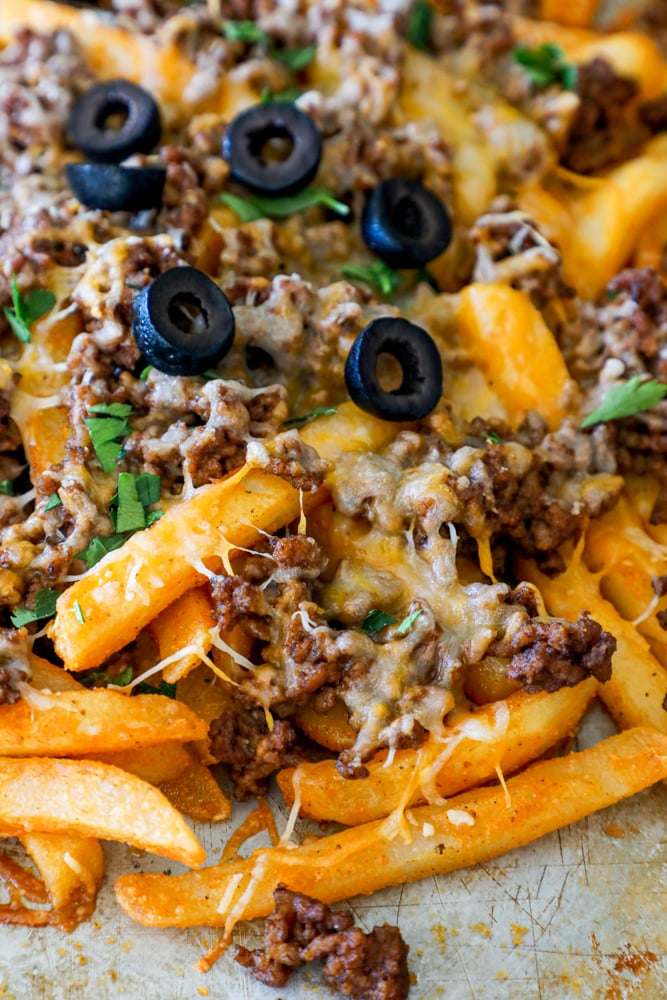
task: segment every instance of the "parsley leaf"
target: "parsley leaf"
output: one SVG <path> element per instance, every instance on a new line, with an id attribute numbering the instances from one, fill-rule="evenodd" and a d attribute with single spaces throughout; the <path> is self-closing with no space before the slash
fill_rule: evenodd
<path id="1" fill-rule="evenodd" d="M 319 417 L 334 415 L 337 411 L 337 407 L 316 407 L 315 409 L 306 414 L 290 418 L 284 421 L 284 427 L 299 427 Z"/>
<path id="2" fill-rule="evenodd" d="M 302 91 L 296 87 L 288 87 L 281 91 L 273 92 L 266 86 L 262 91 L 260 97 L 261 103 L 265 104 L 278 101 L 285 102 L 295 102 L 301 95 Z"/>
<path id="3" fill-rule="evenodd" d="M 373 638 L 387 626 L 392 625 L 396 623 L 396 619 L 390 615 L 378 609 L 372 609 L 365 618 L 362 624 L 361 628 L 369 634 Z"/>
<path id="4" fill-rule="evenodd" d="M 315 57 L 317 49 L 316 45 L 311 45 L 293 49 L 272 50 L 271 58 L 287 67 L 291 73 L 297 73 L 308 67 L 312 62 Z"/>
<path id="5" fill-rule="evenodd" d="M 89 432 L 92 444 L 103 472 L 108 473 L 114 471 L 117 462 L 122 456 L 122 440 L 131 433 L 132 429 L 126 418 L 132 411 L 130 404 L 113 403 L 111 404 L 96 404 L 90 407 L 88 411 L 100 415 L 93 417 L 87 417 L 84 421 Z"/>
<path id="6" fill-rule="evenodd" d="M 56 508 L 62 505 L 62 502 L 58 494 L 54 492 L 50 496 L 44 508 L 44 512 L 46 512 Z"/>
<path id="7" fill-rule="evenodd" d="M 103 683 L 123 687 L 130 683 L 133 677 L 133 670 L 131 666 L 128 666 L 119 674 L 115 678 L 104 672 L 96 671 L 91 673 L 84 677 L 79 677 L 80 682 L 86 687 L 90 687 L 96 684 Z"/>
<path id="8" fill-rule="evenodd" d="M 0 483 L 0 494 L 10 496 L 14 496 L 15 494 L 13 482 L 9 480 L 2 480 Z"/>
<path id="9" fill-rule="evenodd" d="M 118 481 L 117 490 L 111 501 L 110 510 L 115 529 L 117 533 L 138 531 L 145 528 L 155 521 L 157 517 L 151 515 L 159 512 L 149 512 L 147 508 L 158 501 L 160 496 L 160 476 L 144 473 L 137 475 L 129 473 L 120 473 Z"/>
<path id="10" fill-rule="evenodd" d="M 51 292 L 44 289 L 34 289 L 24 298 L 19 290 L 16 276 L 12 275 L 10 284 L 12 307 L 4 306 L 4 313 L 14 333 L 21 342 L 26 343 L 30 342 L 30 325 L 51 310 L 56 301 L 56 296 Z"/>
<path id="11" fill-rule="evenodd" d="M 276 197 L 246 196 L 242 197 L 226 193 L 220 194 L 220 200 L 234 211 L 243 222 L 255 221 L 260 218 L 284 218 L 318 205 L 323 205 L 340 215 L 347 216 L 350 212 L 349 206 L 335 198 L 334 194 L 325 188 L 310 187 L 290 196 Z"/>
<path id="12" fill-rule="evenodd" d="M 134 693 L 147 694 L 156 694 L 175 699 L 176 695 L 176 684 L 171 684 L 161 679 L 159 684 L 154 686 L 146 682 L 142 682 L 136 685 L 134 689 Z"/>
<path id="13" fill-rule="evenodd" d="M 515 62 L 522 66 L 533 83 L 539 88 L 544 88 L 558 82 L 565 90 L 572 90 L 576 87 L 577 75 L 577 67 L 566 61 L 564 52 L 560 45 L 552 43 L 544 43 L 532 48 L 526 45 L 520 45 L 515 48 L 513 54 Z"/>
<path id="14" fill-rule="evenodd" d="M 85 616 L 80 603 L 77 599 L 73 604 L 75 614 L 77 621 L 81 624 L 85 624 L 86 620 Z"/>
<path id="15" fill-rule="evenodd" d="M 619 419 L 652 409 L 660 403 L 667 395 L 667 385 L 654 380 L 642 381 L 642 376 L 636 375 L 626 382 L 612 388 L 600 405 L 581 422 L 580 428 L 586 428 L 595 424 Z"/>
<path id="16" fill-rule="evenodd" d="M 421 0 L 417 0 L 410 13 L 407 28 L 407 38 L 413 47 L 423 51 L 428 50 L 429 46 L 432 26 L 435 11 L 431 3 Z"/>
<path id="17" fill-rule="evenodd" d="M 423 612 L 423 609 L 420 608 L 409 614 L 400 622 L 394 633 L 395 636 L 403 637 L 407 635 L 413 625 Z"/>
<path id="18" fill-rule="evenodd" d="M 46 588 L 39 590 L 35 598 L 34 609 L 20 608 L 16 608 L 10 616 L 12 624 L 17 628 L 36 621 L 53 617 L 56 612 L 56 604 L 57 600 L 60 595 L 57 591 Z"/>
<path id="19" fill-rule="evenodd" d="M 104 538 L 97 537 L 93 538 L 87 548 L 81 552 L 77 553 L 76 557 L 85 561 L 88 571 L 99 562 L 109 552 L 119 548 L 123 545 L 129 535 L 125 534 L 113 534 Z"/>
<path id="20" fill-rule="evenodd" d="M 401 278 L 398 272 L 388 266 L 385 261 L 379 260 L 370 265 L 347 265 L 342 268 L 342 273 L 344 277 L 360 281 L 377 288 L 385 297 L 391 297 L 400 283 Z"/>
<path id="21" fill-rule="evenodd" d="M 150 373 L 153 369 L 153 365 L 148 364 L 140 373 L 139 378 L 142 381 L 146 381 Z"/>
<path id="22" fill-rule="evenodd" d="M 503 439 L 493 430 L 488 430 L 483 436 L 485 441 L 495 444 L 503 444 Z"/>
<path id="23" fill-rule="evenodd" d="M 268 48 L 272 46 L 272 39 L 270 35 L 262 29 L 254 21 L 225 21 L 222 26 L 223 35 L 228 40 L 233 41 L 244 42 L 250 44 L 260 44 Z"/>

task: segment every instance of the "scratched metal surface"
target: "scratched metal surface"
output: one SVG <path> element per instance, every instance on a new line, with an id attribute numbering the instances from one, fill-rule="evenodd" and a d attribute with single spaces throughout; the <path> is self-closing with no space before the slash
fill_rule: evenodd
<path id="1" fill-rule="evenodd" d="M 398 923 L 410 947 L 411 1000 L 534 1000 L 600 1000 L 664 1000 L 667 994 L 667 790 L 661 785 L 586 820 L 482 866 L 353 900 L 349 904 L 364 930 L 385 922 Z M 158 997 L 162 1000 L 196 1000 L 203 995 L 226 1000 L 323 1000 L 332 995 L 315 970 L 298 973 L 286 988 L 275 992 L 256 983 L 226 954 L 207 976 L 195 972 L 194 964 L 215 936 L 207 930 L 153 931 L 137 927 L 115 907 L 112 886 L 115 875 L 132 870 L 177 871 L 178 866 L 107 844 L 108 875 L 95 920 L 67 936 L 55 931 L 0 927 L 0 999 L 8 1000 L 74 1000 Z M 586 722 L 578 741 L 580 748 L 611 732 L 612 727 L 599 709 Z M 232 826 L 202 832 L 211 862 Z M 242 929 L 237 940 L 254 947 L 259 937 L 257 926 Z M 275 803 L 276 810 L 285 821 L 286 810 Z M 236 809 L 235 826 L 244 811 Z"/>

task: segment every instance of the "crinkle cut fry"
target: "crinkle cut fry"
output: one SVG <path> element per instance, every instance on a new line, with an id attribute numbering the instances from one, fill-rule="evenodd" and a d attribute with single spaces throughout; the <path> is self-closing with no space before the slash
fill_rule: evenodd
<path id="1" fill-rule="evenodd" d="M 381 818 L 398 807 L 415 774 L 415 770 L 426 766 L 423 772 L 439 796 L 450 796 L 494 778 L 496 765 L 507 775 L 536 759 L 573 733 L 597 689 L 597 682 L 592 678 L 575 687 L 562 689 L 552 694 L 519 692 L 506 699 L 508 715 L 506 727 L 499 732 L 494 727 L 497 704 L 487 705 L 466 718 L 461 727 L 454 723 L 444 743 L 431 735 L 421 750 L 397 750 L 389 764 L 384 757 L 366 763 L 369 776 L 352 781 L 341 777 L 331 759 L 279 771 L 277 782 L 288 805 L 294 802 L 294 789 L 298 782 L 301 814 L 320 820 L 331 820 L 349 825 L 356 825 Z M 426 799 L 418 782 L 407 805 L 422 804 Z M 473 732 L 485 731 L 489 738 L 462 735 L 469 720 L 476 726 Z"/>
<path id="2" fill-rule="evenodd" d="M 134 776 L 113 766 L 92 761 L 18 758 L 0 758 L 0 836 L 20 836 L 27 833 L 64 833 L 72 835 L 117 840 L 193 866 L 202 865 L 206 855 L 198 840 L 180 815 L 160 792 Z"/>
<path id="3" fill-rule="evenodd" d="M 359 894 L 368 894 L 384 887 L 466 867 L 496 857 L 644 789 L 667 775 L 667 737 L 651 729 L 632 729 L 581 752 L 537 763 L 507 782 L 510 806 L 500 786 L 477 789 L 451 799 L 445 806 L 427 806 L 414 808 L 414 839 L 409 843 L 383 835 L 384 819 L 345 830 L 295 849 L 261 849 L 241 861 L 226 862 L 180 876 L 145 874 L 120 876 L 115 885 L 117 898 L 125 913 L 145 926 L 225 926 L 229 934 L 235 921 L 269 915 L 273 907 L 273 891 L 279 883 L 328 903 Z M 463 812 L 474 821 L 466 822 Z"/>

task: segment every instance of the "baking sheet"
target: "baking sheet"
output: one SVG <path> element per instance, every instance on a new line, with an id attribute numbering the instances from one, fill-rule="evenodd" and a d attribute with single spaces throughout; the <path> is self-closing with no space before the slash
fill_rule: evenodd
<path id="1" fill-rule="evenodd" d="M 561 1000 L 572 997 L 581 1000 L 663 1000 L 667 995 L 667 789 L 661 785 L 488 864 L 352 900 L 348 905 L 365 931 L 385 922 L 397 923 L 410 947 L 411 1000 Z M 333 995 L 318 974 L 317 963 L 294 975 L 288 987 L 274 991 L 259 984 L 232 960 L 232 949 L 205 975 L 193 969 L 201 954 L 216 940 L 216 932 L 201 928 L 186 931 L 141 929 L 121 913 L 114 901 L 112 882 L 118 874 L 134 870 L 179 872 L 180 866 L 117 845 L 105 844 L 108 873 L 95 918 L 68 936 L 52 929 L 0 928 L 0 1000 L 68 1000 L 158 997 L 162 1000 L 195 1000 L 202 996 L 227 1000 L 324 1000 Z M 235 806 L 232 823 L 198 830 L 213 862 L 226 838 L 252 805 Z M 598 707 L 586 720 L 576 744 L 582 748 L 615 731 L 612 724 Z M 260 922 L 236 930 L 235 940 L 253 948 L 259 942 Z M 287 809 L 276 797 L 271 801 L 280 826 L 287 818 Z M 310 828 L 301 822 L 301 834 Z"/>

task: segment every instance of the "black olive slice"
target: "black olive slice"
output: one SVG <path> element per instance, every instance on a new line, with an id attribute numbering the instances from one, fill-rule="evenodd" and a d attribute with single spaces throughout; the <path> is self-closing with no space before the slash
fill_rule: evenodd
<path id="1" fill-rule="evenodd" d="M 402 318 L 387 317 L 374 320 L 364 328 L 352 345 L 345 365 L 345 380 L 350 397 L 357 406 L 377 417 L 390 421 L 411 421 L 423 418 L 435 408 L 442 394 L 443 387 L 441 358 L 435 342 L 424 329 Z M 393 390 L 383 389 L 378 374 L 378 361 L 382 355 L 389 355 L 401 368 L 401 384 Z"/>
<path id="2" fill-rule="evenodd" d="M 150 93 L 124 78 L 97 83 L 76 101 L 69 116 L 67 129 L 70 142 L 94 162 L 119 163 L 134 153 L 149 153 L 159 142 L 161 135 L 161 119 L 158 105 Z"/>
<path id="3" fill-rule="evenodd" d="M 451 241 L 451 222 L 448 211 L 436 195 L 417 181 L 402 179 L 391 179 L 380 182 L 370 194 L 363 211 L 361 227 L 363 238 L 369 248 L 394 268 L 413 268 L 420 267 L 437 257 L 446 249 Z"/>
<path id="4" fill-rule="evenodd" d="M 166 374 L 183 376 L 199 374 L 212 367 L 230 350 L 234 339 L 235 321 L 229 301 L 223 292 L 207 275 L 195 268 L 183 266 L 170 269 L 156 278 L 137 295 L 133 304 L 133 336 L 147 362 Z"/>
<path id="5" fill-rule="evenodd" d="M 322 153 L 322 139 L 318 129 L 310 117 L 289 101 L 256 105 L 240 113 L 226 129 L 222 143 L 222 155 L 228 161 L 232 178 L 259 195 L 278 196 L 293 194 L 307 186 L 317 173 Z"/>
<path id="6" fill-rule="evenodd" d="M 83 163 L 71 163 L 66 166 L 66 176 L 71 189 L 78 200 L 86 207 L 111 211 L 139 211 L 160 206 L 166 178 L 166 169 L 161 167 L 126 167 L 113 164 Z"/>

